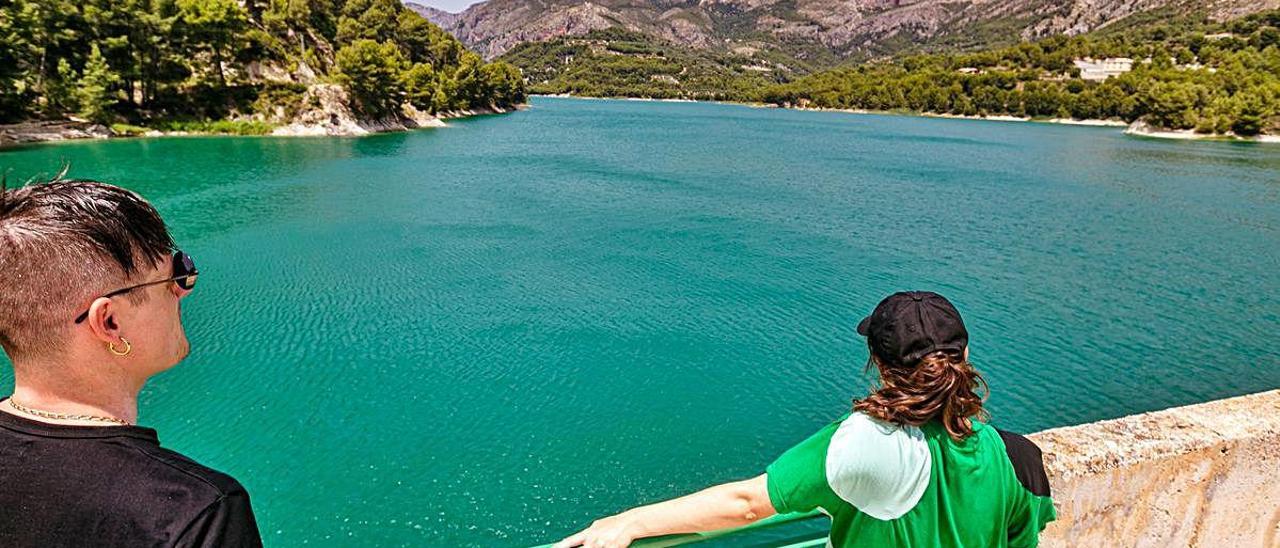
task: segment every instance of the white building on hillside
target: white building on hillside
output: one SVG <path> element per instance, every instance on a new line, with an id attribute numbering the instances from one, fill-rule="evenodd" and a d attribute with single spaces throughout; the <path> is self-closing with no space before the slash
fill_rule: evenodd
<path id="1" fill-rule="evenodd" d="M 1075 67 L 1079 67 L 1082 79 L 1100 81 L 1129 72 L 1132 68 L 1134 61 L 1129 58 L 1111 58 L 1096 60 L 1088 58 L 1074 60 Z"/>

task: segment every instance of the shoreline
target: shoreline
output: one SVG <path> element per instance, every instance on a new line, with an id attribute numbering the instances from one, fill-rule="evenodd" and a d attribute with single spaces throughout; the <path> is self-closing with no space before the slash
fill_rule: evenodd
<path id="1" fill-rule="evenodd" d="M 447 120 L 508 113 L 529 108 L 527 101 L 510 109 L 488 108 L 445 112 L 435 116 L 417 113 L 400 119 L 374 120 L 346 120 L 338 126 L 296 123 L 276 125 L 270 133 L 259 135 L 238 135 L 233 133 L 149 130 L 138 134 L 118 133 L 103 125 L 71 120 L 28 121 L 0 126 L 0 150 L 25 145 L 69 141 L 149 137 L 216 136 L 287 137 L 356 137 L 382 133 L 402 132 L 420 129 L 448 127 Z M 1027 122 L 1096 127 L 1124 127 L 1123 134 L 1141 138 L 1193 141 L 1208 141 L 1280 144 L 1280 135 L 1263 135 L 1243 137 L 1232 134 L 1203 134 L 1190 130 L 1156 129 L 1141 121 L 1130 123 L 1114 119 L 1037 118 L 1006 115 L 983 116 L 925 112 L 781 106 L 769 103 L 662 98 L 577 96 L 568 94 L 529 94 L 530 98 L 539 97 L 599 100 L 621 100 L 647 102 L 730 104 L 755 108 L 773 108 L 803 111 L 1005 122 Z"/>
<path id="2" fill-rule="evenodd" d="M 78 140 L 116 138 L 118 134 L 105 125 L 69 120 L 32 120 L 12 124 L 0 125 L 0 150 L 13 147 L 29 144 Z"/>
<path id="3" fill-rule="evenodd" d="M 1226 134 L 1203 134 L 1190 130 L 1174 130 L 1153 128 L 1141 122 L 1136 122 L 1123 131 L 1126 135 L 1144 138 L 1175 140 L 1235 142 L 1254 143 L 1280 144 L 1280 135 L 1259 135 L 1251 137 L 1244 137 L 1230 133 Z"/>
<path id="4" fill-rule="evenodd" d="M 1105 127 L 1127 127 L 1131 125 L 1123 120 L 1107 119 L 1034 118 L 1005 115 L 982 116 L 910 111 L 832 108 L 820 107 L 785 107 L 770 103 L 726 100 L 706 100 L 634 97 L 609 97 L 579 96 L 568 94 L 530 94 L 531 97 L 565 98 L 587 100 L 618 100 L 656 102 L 725 104 L 761 108 L 783 109 L 797 111 L 830 112 L 857 114 L 974 120 L 985 121 L 1052 123 L 1066 125 Z"/>
<path id="5" fill-rule="evenodd" d="M 836 112 L 856 114 L 862 114 L 950 119 L 1005 122 L 1025 122 L 1098 127 L 1130 127 L 1129 123 L 1115 119 L 1090 119 L 1022 117 L 1011 115 L 967 115 L 944 113 L 905 111 L 889 111 L 862 109 L 841 109 L 817 107 L 785 107 L 769 104 L 757 104 L 762 108 L 779 108 L 793 110 L 823 112 Z"/>
<path id="6" fill-rule="evenodd" d="M 1280 135 L 1261 135 L 1253 137 L 1243 137 L 1232 134 L 1202 134 L 1189 130 L 1176 130 L 1154 129 L 1142 122 L 1129 123 L 1122 120 L 1110 119 L 1037 118 L 1006 115 L 981 116 L 909 111 L 888 111 L 864 109 L 848 109 L 817 107 L 788 107 L 767 103 L 736 101 L 710 101 L 706 100 L 578 96 L 567 94 L 530 94 L 530 97 L 542 97 L 596 100 L 624 100 L 661 102 L 731 104 L 756 108 L 772 108 L 801 111 L 890 116 L 900 116 L 1002 122 L 1024 122 L 1095 127 L 1106 127 L 1125 128 L 1123 133 L 1130 136 L 1157 139 L 1280 144 Z"/>
<path id="7" fill-rule="evenodd" d="M 45 144 L 74 141 L 169 137 L 205 137 L 209 136 L 234 137 L 357 137 L 383 133 L 405 132 L 420 129 L 449 127 L 445 121 L 508 113 L 528 108 L 527 102 L 508 109 L 498 108 L 487 108 L 445 112 L 435 116 L 422 114 L 400 119 L 376 120 L 350 120 L 337 126 L 294 123 L 277 125 L 268 133 L 256 135 L 242 135 L 233 133 L 190 131 L 167 131 L 148 128 L 146 132 L 132 133 L 116 132 L 106 125 L 72 120 L 36 120 L 0 125 L 0 151 L 26 145 Z"/>
<path id="8" fill-rule="evenodd" d="M 922 112 L 877 111 L 858 109 L 835 109 L 811 107 L 783 107 L 765 104 L 760 108 L 784 108 L 793 110 L 898 116 L 1006 122 L 1025 122 L 1095 127 L 1108 127 L 1125 128 L 1122 133 L 1127 136 L 1157 139 L 1174 140 L 1280 144 L 1280 135 L 1261 135 L 1250 137 L 1243 137 L 1231 133 L 1223 134 L 1204 134 L 1189 130 L 1175 130 L 1154 128 L 1142 121 L 1129 123 L 1122 120 L 1110 119 L 1035 118 L 1007 115 L 977 116 Z"/>
<path id="9" fill-rule="evenodd" d="M 404 116 L 373 120 L 364 120 L 340 117 L 336 123 L 310 124 L 300 122 L 278 125 L 266 136 L 283 137 L 357 137 L 383 133 L 391 133 L 430 128 L 441 128 L 448 127 L 446 120 L 461 119 L 480 116 L 503 114 L 525 109 L 528 105 L 524 103 L 508 109 L 493 107 L 442 112 L 435 115 L 426 114 L 406 105 Z"/>

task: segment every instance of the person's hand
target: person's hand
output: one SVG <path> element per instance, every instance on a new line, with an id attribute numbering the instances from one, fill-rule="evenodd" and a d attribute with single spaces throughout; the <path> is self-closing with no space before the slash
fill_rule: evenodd
<path id="1" fill-rule="evenodd" d="M 566 538 L 555 544 L 553 548 L 569 548 L 581 546 L 585 548 L 627 548 L 637 536 L 635 523 L 624 514 L 614 516 L 597 520 L 588 528 Z"/>

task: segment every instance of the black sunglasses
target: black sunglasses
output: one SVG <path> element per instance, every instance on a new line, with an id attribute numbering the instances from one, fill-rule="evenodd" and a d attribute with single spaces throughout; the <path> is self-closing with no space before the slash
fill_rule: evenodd
<path id="1" fill-rule="evenodd" d="M 173 276 L 162 280 L 148 282 L 116 290 L 96 298 L 108 298 L 120 295 L 144 287 L 170 282 L 174 282 L 181 288 L 185 290 L 193 289 L 199 273 L 191 256 L 179 250 L 173 254 Z M 91 310 L 87 309 L 74 320 L 78 324 L 86 320 Z"/>

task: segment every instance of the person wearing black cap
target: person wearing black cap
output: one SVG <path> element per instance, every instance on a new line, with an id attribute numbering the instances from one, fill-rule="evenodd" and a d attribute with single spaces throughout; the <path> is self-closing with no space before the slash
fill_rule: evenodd
<path id="1" fill-rule="evenodd" d="M 914 291 L 891 294 L 857 325 L 857 332 L 867 338 L 871 364 L 880 371 L 880 384 L 869 396 L 855 401 L 851 411 L 784 453 L 755 478 L 716 486 L 681 498 L 637 508 L 600 520 L 556 546 L 621 547 L 640 537 L 742 526 L 776 513 L 821 511 L 832 519 L 828 546 L 1005 547 L 1035 546 L 1045 525 L 1056 517 L 1040 449 L 1025 437 L 996 429 L 984 422 L 983 395 L 986 384 L 968 360 L 968 333 L 958 310 L 945 298 L 933 292 Z"/>

